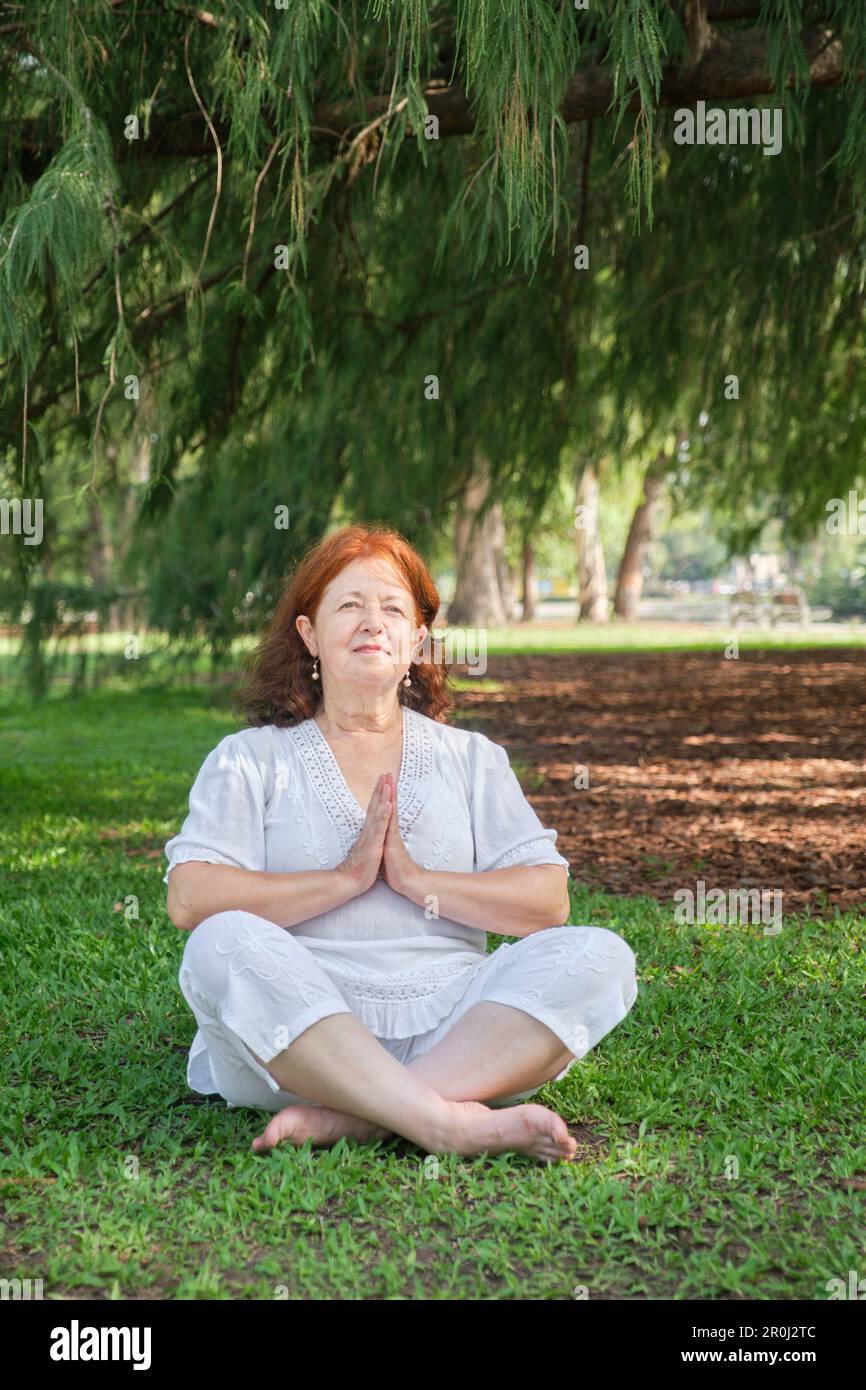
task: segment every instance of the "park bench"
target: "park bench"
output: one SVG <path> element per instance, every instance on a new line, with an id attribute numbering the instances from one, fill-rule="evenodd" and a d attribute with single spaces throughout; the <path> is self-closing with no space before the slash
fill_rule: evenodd
<path id="1" fill-rule="evenodd" d="M 770 621 L 773 626 L 780 622 L 791 621 L 803 626 L 808 625 L 810 619 L 809 606 L 804 593 L 798 589 L 775 593 L 771 596 L 770 609 Z"/>
<path id="2" fill-rule="evenodd" d="M 760 622 L 765 616 L 762 598 L 760 594 L 752 590 L 740 590 L 730 596 L 730 622 L 736 626 L 742 619 Z"/>

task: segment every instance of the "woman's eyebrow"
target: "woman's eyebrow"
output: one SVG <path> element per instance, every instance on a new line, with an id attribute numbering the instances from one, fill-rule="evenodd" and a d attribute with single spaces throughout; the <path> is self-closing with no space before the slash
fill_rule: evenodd
<path id="1" fill-rule="evenodd" d="M 392 598 L 396 598 L 405 599 L 406 595 L 406 591 L 402 591 L 404 592 L 387 594 L 383 596 L 383 601 Z M 359 591 L 347 591 L 342 594 L 341 597 L 356 597 L 363 598 L 363 594 Z"/>

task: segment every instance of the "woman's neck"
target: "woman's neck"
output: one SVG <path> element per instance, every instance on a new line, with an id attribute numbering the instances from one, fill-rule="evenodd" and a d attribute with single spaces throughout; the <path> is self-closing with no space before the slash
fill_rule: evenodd
<path id="1" fill-rule="evenodd" d="M 402 728 L 403 715 L 401 706 L 395 697 L 390 697 L 380 705 L 367 705 L 332 696 L 325 703 L 324 699 L 313 717 L 326 734 L 357 733 L 377 733 L 387 736 Z"/>

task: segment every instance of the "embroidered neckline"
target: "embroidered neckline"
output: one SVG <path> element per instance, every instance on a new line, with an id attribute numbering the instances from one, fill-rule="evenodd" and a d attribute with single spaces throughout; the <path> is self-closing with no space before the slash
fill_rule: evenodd
<path id="1" fill-rule="evenodd" d="M 347 784 L 331 747 L 315 720 L 309 718 L 287 729 L 294 740 L 315 789 L 340 836 L 345 852 L 349 850 L 360 832 L 366 814 Z M 405 840 L 417 820 L 428 792 L 433 758 L 432 740 L 427 729 L 425 717 L 407 706 L 402 706 L 403 722 L 403 740 L 400 770 L 397 781 L 398 817 L 401 834 Z"/>

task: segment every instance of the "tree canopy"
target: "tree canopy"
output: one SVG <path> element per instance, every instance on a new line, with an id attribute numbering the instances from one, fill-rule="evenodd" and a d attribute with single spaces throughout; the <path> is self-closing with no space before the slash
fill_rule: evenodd
<path id="1" fill-rule="evenodd" d="M 13 616 L 43 587 L 59 601 L 124 586 L 147 597 L 149 619 L 176 633 L 203 623 L 219 642 L 267 605 L 288 562 L 340 514 L 390 521 L 428 550 L 442 543 L 482 458 L 498 496 L 529 531 L 564 470 L 667 456 L 673 493 L 708 498 L 741 530 L 772 514 L 803 532 L 857 475 L 863 454 L 862 325 L 866 212 L 866 8 L 835 0 L 560 0 L 407 0 L 186 3 L 93 0 L 74 6 L 35 2 L 26 8 L 0 2 L 2 178 L 0 213 L 0 352 L 3 491 L 46 500 L 43 545 L 2 544 L 0 570 Z M 678 143 L 678 112 L 712 108 L 782 112 L 782 149 L 766 154 L 759 143 Z"/>

